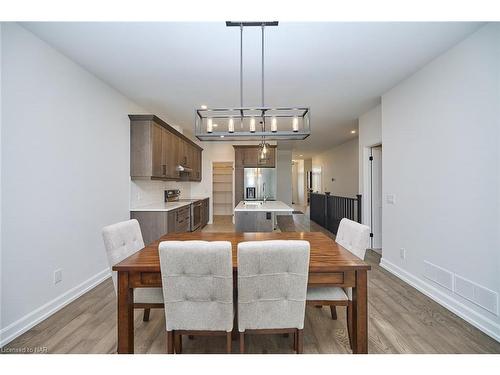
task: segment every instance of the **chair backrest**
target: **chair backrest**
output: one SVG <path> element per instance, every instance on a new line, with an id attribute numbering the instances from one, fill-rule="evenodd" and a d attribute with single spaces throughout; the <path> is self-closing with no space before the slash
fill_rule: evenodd
<path id="1" fill-rule="evenodd" d="M 231 243 L 226 241 L 164 241 L 159 244 L 159 250 L 163 291 L 165 307 L 166 327 L 167 331 L 178 330 L 188 330 L 231 331 L 233 327 L 233 283 L 232 250 Z"/>
<path id="2" fill-rule="evenodd" d="M 364 259 L 366 250 L 369 246 L 369 242 L 370 228 L 367 226 L 351 220 L 344 218 L 340 222 L 336 236 L 336 242 L 361 259 Z"/>
<path id="3" fill-rule="evenodd" d="M 140 227 L 138 220 L 132 219 L 107 226 L 103 228 L 102 233 L 106 250 L 107 257 L 110 268 L 121 261 L 144 247 L 144 243 Z M 112 277 L 116 293 L 117 290 L 117 277 L 116 272 L 112 272 Z"/>
<path id="4" fill-rule="evenodd" d="M 297 240 L 273 240 L 271 241 L 259 241 L 243 242 L 238 244 L 238 326 L 240 332 L 250 329 L 268 329 L 291 328 L 304 329 L 305 304 L 307 289 L 310 246 L 309 242 Z"/>

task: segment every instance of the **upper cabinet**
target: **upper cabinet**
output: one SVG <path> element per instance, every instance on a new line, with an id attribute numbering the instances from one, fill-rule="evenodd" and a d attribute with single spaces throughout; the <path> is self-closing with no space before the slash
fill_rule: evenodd
<path id="1" fill-rule="evenodd" d="M 131 123 L 130 128 L 130 168 L 131 178 L 146 178 L 168 180 L 201 181 L 202 175 L 201 171 L 202 149 L 198 145 L 166 123 L 154 115 L 129 115 Z M 186 167 L 186 172 L 180 172 L 176 170 L 179 165 Z"/>
<path id="2" fill-rule="evenodd" d="M 233 146 L 235 150 L 235 168 L 256 167 L 263 167 L 274 168 L 276 164 L 275 161 L 275 154 L 276 146 L 271 146 L 268 151 L 266 159 L 259 159 L 259 146 Z"/>

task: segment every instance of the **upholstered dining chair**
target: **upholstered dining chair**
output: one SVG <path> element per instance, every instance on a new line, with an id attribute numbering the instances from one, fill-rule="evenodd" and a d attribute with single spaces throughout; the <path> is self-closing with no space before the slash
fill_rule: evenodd
<path id="1" fill-rule="evenodd" d="M 347 320 L 347 326 L 350 345 L 352 346 L 352 326 L 353 322 L 352 309 L 352 288 L 328 287 L 310 287 L 307 291 L 307 304 L 319 307 L 324 306 L 330 306 L 332 319 L 337 319 L 336 306 L 346 306 Z M 369 241 L 370 227 L 345 218 L 343 218 L 339 225 L 336 237 L 336 242 L 343 247 L 359 258 L 364 259 L 366 251 L 369 246 Z"/>
<path id="2" fill-rule="evenodd" d="M 231 243 L 226 241 L 165 241 L 160 243 L 159 250 L 162 282 L 165 307 L 167 338 L 167 353 L 182 353 L 182 336 L 211 335 L 221 335 L 226 336 L 226 352 L 231 353 L 231 336 L 234 320 L 232 249 Z"/>
<path id="3" fill-rule="evenodd" d="M 303 353 L 303 333 L 310 250 L 310 242 L 297 240 L 271 240 L 243 242 L 238 244 L 238 328 L 240 335 L 240 352 L 245 353 L 245 334 L 293 333 L 294 339 L 294 350 L 298 353 Z"/>
<path id="4" fill-rule="evenodd" d="M 132 219 L 107 226 L 103 228 L 102 233 L 107 255 L 108 263 L 110 268 L 121 261 L 144 247 L 144 243 L 140 227 L 138 220 Z M 143 321 L 149 321 L 150 308 L 163 308 L 163 296 L 161 288 L 140 288 L 134 290 L 134 308 L 144 308 Z M 117 292 L 117 276 L 116 272 L 112 272 L 112 277 L 115 293 Z"/>

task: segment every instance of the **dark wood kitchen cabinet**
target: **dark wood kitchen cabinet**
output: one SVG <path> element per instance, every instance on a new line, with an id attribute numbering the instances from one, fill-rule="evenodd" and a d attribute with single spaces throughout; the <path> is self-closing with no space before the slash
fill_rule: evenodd
<path id="1" fill-rule="evenodd" d="M 142 179 L 147 178 L 161 180 L 201 181 L 202 177 L 202 148 L 159 118 L 153 115 L 129 115 L 130 121 L 130 173 L 132 179 Z M 176 169 L 178 165 L 190 168 L 190 172 L 179 173 Z"/>
<path id="2" fill-rule="evenodd" d="M 144 242 L 147 245 L 155 241 L 164 235 L 170 232 L 168 226 L 168 212 L 162 211 L 132 211 L 129 218 L 138 220 L 141 230 Z"/>
<path id="3" fill-rule="evenodd" d="M 209 205 L 209 198 L 207 198 L 202 201 L 202 205 L 201 224 L 201 228 L 208 224 L 209 220 L 209 214 L 210 210 Z"/>
<path id="4" fill-rule="evenodd" d="M 189 232 L 191 229 L 191 204 L 186 206 L 182 207 L 168 212 L 168 233 L 176 233 Z"/>
<path id="5" fill-rule="evenodd" d="M 259 153 L 260 149 L 258 145 L 253 145 L 247 146 L 240 145 L 236 146 L 233 146 L 235 150 L 235 167 L 246 168 L 255 167 L 270 168 L 274 168 L 276 164 L 275 162 L 276 154 L 276 146 L 270 146 L 267 153 L 267 157 L 264 159 L 259 159 Z"/>

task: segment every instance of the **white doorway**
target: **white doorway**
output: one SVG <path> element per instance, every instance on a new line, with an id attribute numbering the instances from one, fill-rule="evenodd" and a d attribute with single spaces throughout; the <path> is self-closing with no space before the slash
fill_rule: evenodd
<path id="1" fill-rule="evenodd" d="M 370 183 L 369 200 L 370 204 L 369 209 L 370 215 L 371 239 L 371 248 L 379 253 L 382 253 L 382 145 L 378 145 L 370 148 Z"/>
<path id="2" fill-rule="evenodd" d="M 321 188 L 322 178 L 322 171 L 321 167 L 313 167 L 312 170 L 312 188 L 313 192 L 320 193 L 322 192 L 322 186 Z"/>

